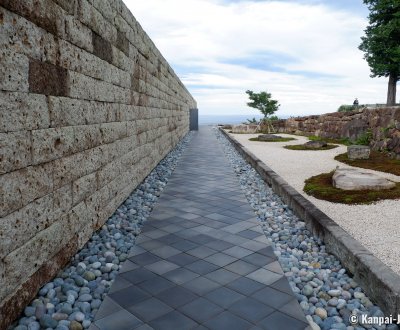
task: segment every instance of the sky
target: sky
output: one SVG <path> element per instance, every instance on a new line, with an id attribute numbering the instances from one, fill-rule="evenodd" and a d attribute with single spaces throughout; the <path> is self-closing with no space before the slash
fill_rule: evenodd
<path id="1" fill-rule="evenodd" d="M 342 104 L 351 104 L 356 96 L 361 104 L 385 103 L 387 78 L 370 78 L 370 69 L 358 47 L 368 22 L 368 10 L 361 0 L 144 0 L 123 0 L 196 100 L 201 115 L 256 115 L 258 111 L 247 106 L 248 97 L 245 91 L 250 90 L 257 92 L 266 91 L 272 94 L 272 98 L 278 100 L 281 106 L 276 114 L 281 117 L 296 116 L 334 112 Z"/>

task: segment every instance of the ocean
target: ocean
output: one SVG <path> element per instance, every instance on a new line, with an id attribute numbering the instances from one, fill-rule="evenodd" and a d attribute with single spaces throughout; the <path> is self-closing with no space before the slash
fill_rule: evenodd
<path id="1" fill-rule="evenodd" d="M 240 124 L 247 121 L 247 119 L 253 119 L 254 117 L 258 120 L 262 118 L 262 116 L 258 115 L 203 115 L 199 114 L 199 125 L 206 125 L 227 124 Z"/>

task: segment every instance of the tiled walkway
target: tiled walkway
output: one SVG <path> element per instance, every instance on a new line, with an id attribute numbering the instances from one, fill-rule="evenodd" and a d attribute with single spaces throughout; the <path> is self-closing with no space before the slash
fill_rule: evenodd
<path id="1" fill-rule="evenodd" d="M 194 136 L 144 227 L 130 258 L 126 262 L 96 316 L 91 329 L 111 330 L 152 329 L 169 330 L 204 329 L 229 330 L 252 329 L 286 329 L 290 330 L 305 329 L 307 325 L 304 315 L 292 292 L 279 264 L 242 192 L 232 169 L 213 133 L 209 127 L 202 127 Z"/>

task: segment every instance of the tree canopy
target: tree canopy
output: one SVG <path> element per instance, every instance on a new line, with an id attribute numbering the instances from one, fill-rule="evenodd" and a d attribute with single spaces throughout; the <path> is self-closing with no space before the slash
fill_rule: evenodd
<path id="1" fill-rule="evenodd" d="M 271 94 L 267 92 L 254 93 L 253 91 L 247 89 L 246 94 L 248 94 L 250 100 L 251 101 L 246 104 L 250 107 L 258 109 L 263 114 L 265 119 L 269 119 L 267 118 L 272 115 L 278 110 L 280 105 L 277 100 L 275 100 L 271 99 Z"/>
<path id="2" fill-rule="evenodd" d="M 388 92 L 388 96 L 387 101 L 388 105 L 394 105 L 396 96 L 396 84 L 400 77 L 400 0 L 363 0 L 370 10 L 369 19 L 369 25 L 365 31 L 365 36 L 362 37 L 362 42 L 358 48 L 365 52 L 364 57 L 370 66 L 371 72 L 371 77 L 389 77 Z"/>

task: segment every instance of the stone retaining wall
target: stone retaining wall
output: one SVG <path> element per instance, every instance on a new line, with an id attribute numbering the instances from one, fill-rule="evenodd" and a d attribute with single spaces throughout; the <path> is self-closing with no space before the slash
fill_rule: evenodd
<path id="1" fill-rule="evenodd" d="M 371 145 L 373 149 L 392 152 L 394 156 L 400 159 L 400 107 L 383 107 L 371 109 L 366 108 L 350 112 L 338 112 L 325 114 L 318 116 L 311 116 L 290 118 L 286 120 L 280 120 L 274 123 L 275 128 L 282 133 L 289 133 L 313 135 L 331 138 L 348 138 L 351 140 L 355 140 L 368 132 L 372 133 Z"/>
<path id="2" fill-rule="evenodd" d="M 0 252 L 0 329 L 4 329 L 32 298 L 43 283 L 50 279 L 107 219 L 128 195 L 189 130 L 189 110 L 196 107 L 196 103 L 163 57 L 121 0 L 1 0 L 0 5 Z"/>

